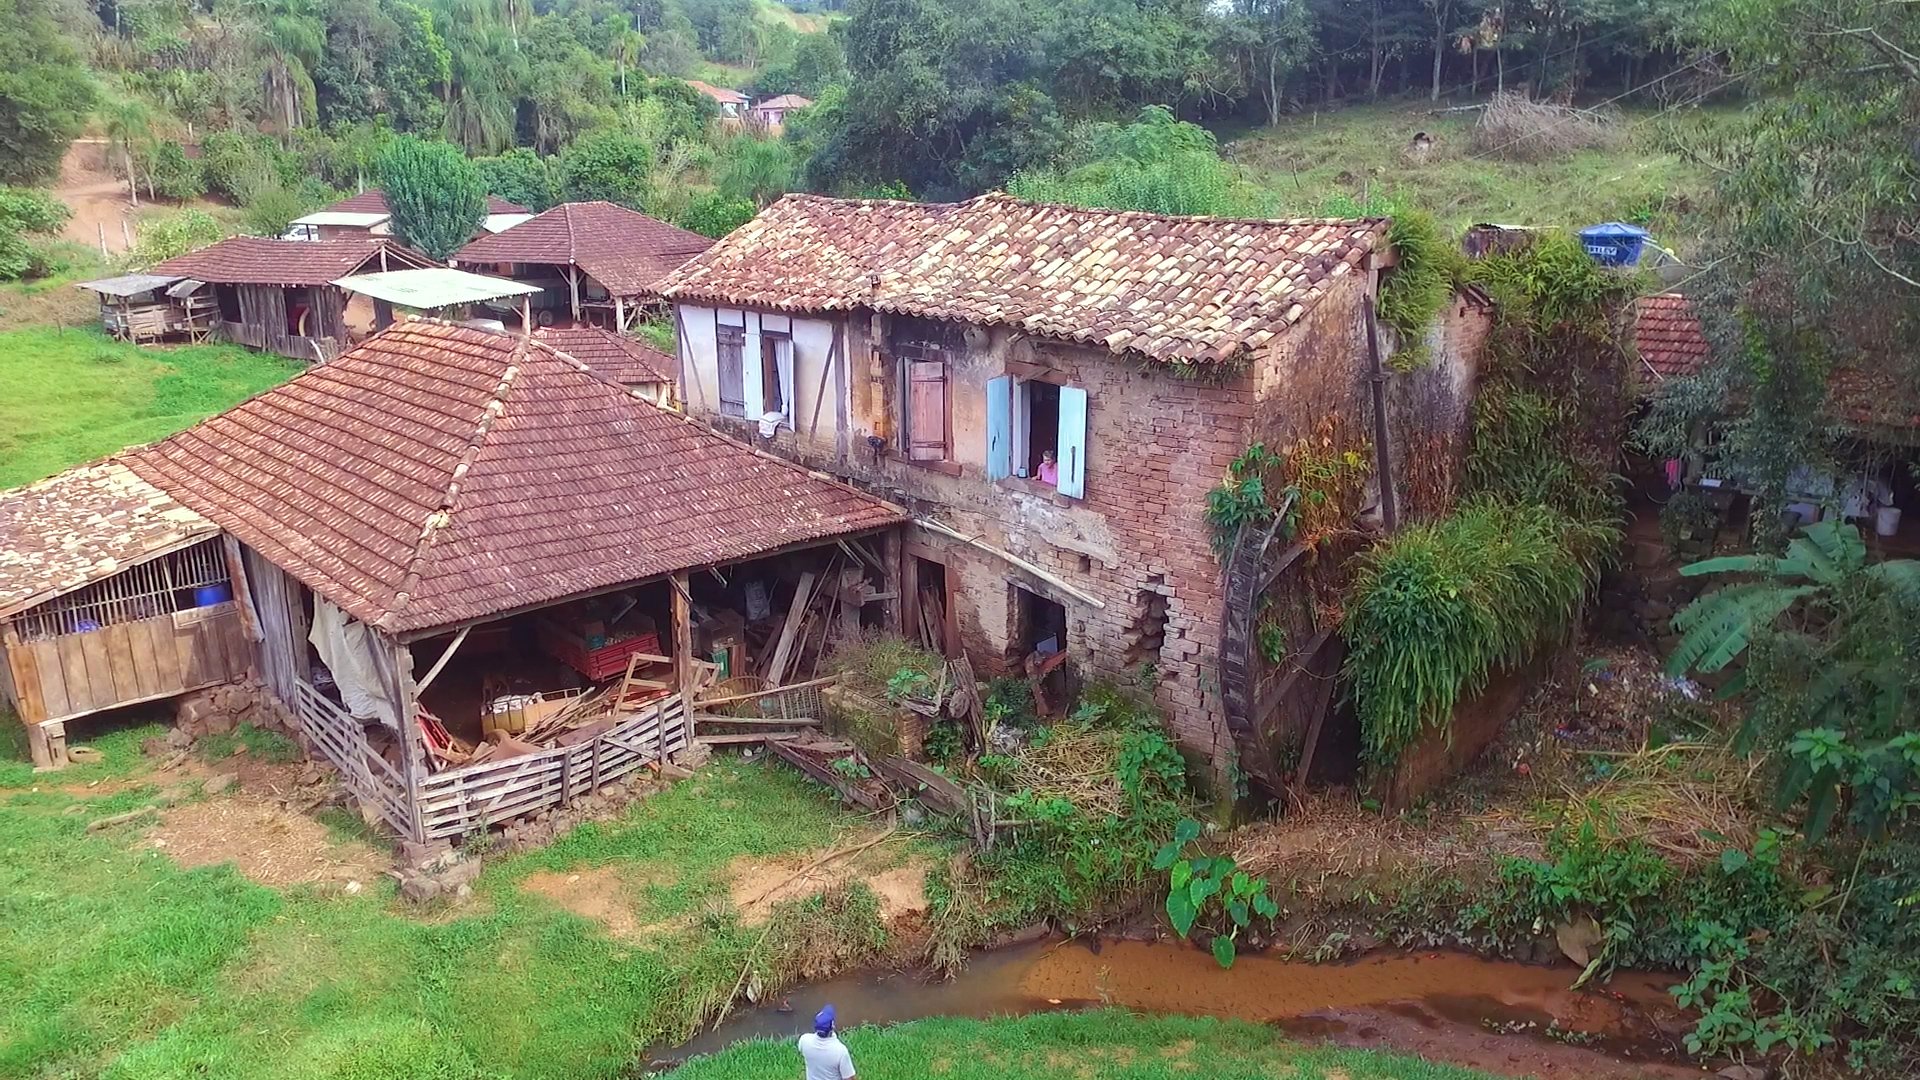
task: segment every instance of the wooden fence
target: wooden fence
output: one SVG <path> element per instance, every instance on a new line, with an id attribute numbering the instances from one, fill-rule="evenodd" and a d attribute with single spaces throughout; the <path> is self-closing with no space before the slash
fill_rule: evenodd
<path id="1" fill-rule="evenodd" d="M 676 696 L 644 707 L 608 731 L 577 745 L 550 748 L 539 753 L 449 770 L 424 778 L 416 795 L 426 838 L 457 836 L 485 826 L 573 802 L 647 764 L 678 752 L 687 745 L 690 727 L 682 698 Z"/>
<path id="2" fill-rule="evenodd" d="M 296 715 L 305 734 L 340 773 L 349 790 L 374 809 L 404 837 L 412 834 L 407 786 L 401 772 L 371 747 L 362 722 L 344 711 L 304 680 L 296 680 Z"/>

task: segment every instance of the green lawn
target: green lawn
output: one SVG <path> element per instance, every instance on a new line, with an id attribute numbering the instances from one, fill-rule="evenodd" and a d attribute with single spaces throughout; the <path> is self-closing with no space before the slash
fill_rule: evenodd
<path id="1" fill-rule="evenodd" d="M 546 849 L 489 860 L 472 900 L 455 909 L 422 913 L 400 905 L 384 878 L 357 895 L 262 888 L 225 867 L 185 870 L 141 843 L 141 824 L 87 833 L 89 820 L 146 804 L 151 786 L 88 798 L 90 782 L 140 776 L 139 742 L 160 728 L 128 729 L 92 740 L 108 760 L 60 773 L 57 789 L 16 762 L 0 766 L 0 1075 L 23 1078 L 100 1077 L 121 1080 L 180 1078 L 447 1080 L 500 1076 L 575 1079 L 622 1076 L 644 1045 L 692 1026 L 700 1012 L 729 992 L 762 928 L 741 926 L 727 902 L 720 868 L 742 853 L 773 854 L 817 847 L 870 823 L 832 807 L 812 785 L 783 769 L 722 761 L 629 810 L 619 823 L 583 826 Z M 633 884 L 634 917 L 641 925 L 680 917 L 665 934 L 621 940 L 519 884 L 535 871 L 581 872 L 604 864 Z M 818 943 L 820 900 L 780 907 L 755 969 L 778 963 L 785 938 Z M 880 933 L 871 894 L 855 888 L 868 901 L 834 916 L 870 937 Z"/>
<path id="2" fill-rule="evenodd" d="M 1360 106 L 1288 116 L 1278 127 L 1236 127 L 1219 130 L 1224 155 L 1246 167 L 1251 180 L 1275 193 L 1287 213 L 1310 213 L 1322 210 L 1333 197 L 1363 197 L 1368 191 L 1402 198 L 1435 214 L 1455 229 L 1479 222 L 1572 227 L 1619 219 L 1646 224 L 1668 247 L 1690 248 L 1701 229 L 1693 213 L 1711 194 L 1712 174 L 1706 167 L 1689 162 L 1661 147 L 1660 126 L 1645 113 L 1627 115 L 1628 137 L 1614 149 L 1586 151 L 1549 161 L 1519 162 L 1475 156 L 1470 137 L 1477 112 L 1431 114 L 1424 102 Z M 1433 158 L 1419 167 L 1402 161 L 1402 148 L 1420 130 L 1437 139 Z M 1724 114 L 1696 109 L 1682 121 L 1695 124 L 1717 123 Z"/>
<path id="3" fill-rule="evenodd" d="M 873 1080 L 1121 1080 L 1236 1080 L 1257 1077 L 1279 1080 L 1485 1080 L 1485 1073 L 1369 1051 L 1308 1047 L 1285 1040 L 1271 1028 L 1251 1023 L 1198 1018 L 1136 1016 L 1119 1009 L 986 1020 L 932 1019 L 884 1028 L 853 1029 L 843 1034 L 859 1076 Z M 799 1057 L 791 1043 L 784 1040 L 743 1043 L 670 1072 L 670 1080 L 771 1080 L 800 1075 Z"/>
<path id="4" fill-rule="evenodd" d="M 0 489 L 42 478 L 67 467 L 173 433 L 292 376 L 302 365 L 228 344 L 150 348 L 113 341 L 95 330 L 37 328 L 0 331 Z"/>

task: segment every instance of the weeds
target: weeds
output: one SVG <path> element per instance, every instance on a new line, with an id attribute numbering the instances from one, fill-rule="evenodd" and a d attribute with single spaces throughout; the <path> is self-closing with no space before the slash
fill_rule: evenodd
<path id="1" fill-rule="evenodd" d="M 195 754 L 207 762 L 217 762 L 243 752 L 254 760 L 270 764 L 284 764 L 299 760 L 301 753 L 297 745 L 279 733 L 259 728 L 251 724 L 241 724 L 231 732 L 205 736 L 195 742 L 193 748 Z"/>

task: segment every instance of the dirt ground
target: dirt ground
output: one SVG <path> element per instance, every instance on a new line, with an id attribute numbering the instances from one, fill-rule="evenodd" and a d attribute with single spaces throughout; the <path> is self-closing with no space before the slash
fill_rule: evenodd
<path id="1" fill-rule="evenodd" d="M 232 863 L 239 873 L 260 884 L 276 888 L 311 886 L 355 892 L 374 883 L 392 862 L 389 855 L 358 841 L 338 838 L 314 818 L 243 790 L 163 810 L 160 824 L 147 831 L 147 842 L 186 868 Z"/>
<path id="2" fill-rule="evenodd" d="M 107 162 L 108 146 L 105 139 L 80 139 L 71 144 L 62 162 L 59 178 L 51 193 L 72 208 L 73 214 L 61 233 L 63 239 L 97 248 L 103 234 L 108 251 L 117 254 L 127 250 L 132 233 L 130 217 L 133 207 L 124 181 L 114 176 Z"/>

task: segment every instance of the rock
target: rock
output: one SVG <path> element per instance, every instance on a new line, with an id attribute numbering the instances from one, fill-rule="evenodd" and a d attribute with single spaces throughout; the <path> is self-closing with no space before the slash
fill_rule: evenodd
<path id="1" fill-rule="evenodd" d="M 362 883 L 356 880 L 349 880 L 344 887 L 344 891 L 349 895 L 357 895 L 363 888 Z"/>
<path id="2" fill-rule="evenodd" d="M 163 757 L 170 751 L 171 747 L 165 737 L 152 737 L 142 741 L 141 747 L 142 755 L 149 757 Z"/>
<path id="3" fill-rule="evenodd" d="M 436 875 L 444 888 L 449 890 L 459 887 L 469 885 L 477 879 L 483 864 L 479 858 L 468 858 L 457 862 L 443 869 Z"/>
<path id="4" fill-rule="evenodd" d="M 104 761 L 104 754 L 97 749 L 89 746 L 69 746 L 68 751 L 69 762 L 73 764 L 96 764 Z"/>
<path id="5" fill-rule="evenodd" d="M 902 825 L 909 828 L 916 828 L 924 824 L 926 820 L 926 814 L 917 801 L 907 800 L 900 805 L 900 820 Z"/>
<path id="6" fill-rule="evenodd" d="M 1770 1068 L 1750 1064 L 1736 1063 L 1718 1070 L 1717 1075 L 1728 1080 L 1768 1080 L 1774 1074 Z"/>
<path id="7" fill-rule="evenodd" d="M 203 793 L 207 795 L 217 795 L 234 787 L 238 782 L 238 777 L 231 773 L 220 773 L 211 777 L 204 782 L 202 788 Z"/>
<path id="8" fill-rule="evenodd" d="M 694 775 L 692 771 L 672 761 L 660 763 L 659 772 L 663 779 L 675 781 L 689 779 Z"/>
<path id="9" fill-rule="evenodd" d="M 444 839 L 436 839 L 421 843 L 405 840 L 399 841 L 398 860 L 401 866 L 417 868 L 426 867 L 437 863 L 444 856 L 452 853 L 451 843 Z"/>
<path id="10" fill-rule="evenodd" d="M 220 735 L 232 732 L 236 725 L 232 715 L 220 712 L 211 712 L 203 724 L 203 732 L 208 735 Z"/>
<path id="11" fill-rule="evenodd" d="M 422 874 L 411 874 L 402 879 L 400 889 L 401 895 L 408 900 L 418 903 L 425 903 L 439 898 L 442 893 L 442 887 L 438 880 L 430 876 Z"/>
<path id="12" fill-rule="evenodd" d="M 670 757 L 671 761 L 682 768 L 690 770 L 698 769 L 708 763 L 712 757 L 712 749 L 708 744 L 695 742 Z"/>
<path id="13" fill-rule="evenodd" d="M 166 806 L 172 806 L 187 801 L 191 796 L 191 792 L 185 785 L 171 785 L 161 790 L 156 797 L 159 803 Z"/>
<path id="14" fill-rule="evenodd" d="M 470 885 L 464 883 L 457 886 L 454 894 L 457 899 L 463 901 L 469 899 L 473 895 L 473 891 Z"/>
<path id="15" fill-rule="evenodd" d="M 179 727 L 175 727 L 168 730 L 164 738 L 166 745 L 174 750 L 184 750 L 191 746 L 193 739 L 192 735 Z"/>

